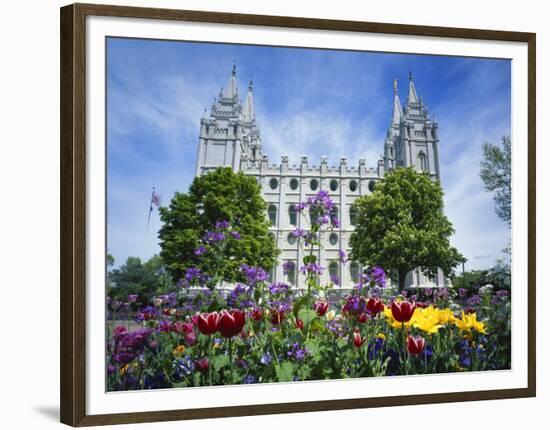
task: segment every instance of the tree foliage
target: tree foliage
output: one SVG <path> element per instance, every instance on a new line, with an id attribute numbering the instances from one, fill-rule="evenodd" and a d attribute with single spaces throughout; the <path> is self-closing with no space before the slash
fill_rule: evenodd
<path id="1" fill-rule="evenodd" d="M 164 292 L 169 286 L 169 282 L 164 270 L 162 259 L 157 254 L 150 259 L 143 263 L 139 257 L 128 257 L 125 263 L 119 268 L 113 269 L 108 273 L 109 287 L 108 293 L 111 298 L 125 301 L 130 294 L 138 294 L 140 303 L 148 303 L 154 294 Z"/>
<path id="2" fill-rule="evenodd" d="M 502 138 L 502 145 L 500 146 L 487 143 L 483 143 L 483 160 L 480 165 L 480 176 L 487 191 L 494 192 L 495 211 L 499 217 L 510 225 L 511 221 L 511 140 L 509 136 Z"/>
<path id="3" fill-rule="evenodd" d="M 446 275 L 452 274 L 454 269 L 464 258 L 455 248 L 451 246 L 449 240 L 454 231 L 452 225 L 443 212 L 443 192 L 439 183 L 430 179 L 427 174 L 417 172 L 412 168 L 399 168 L 386 174 L 385 178 L 380 181 L 372 194 L 360 197 L 353 205 L 357 213 L 355 230 L 351 236 L 350 243 L 352 248 L 351 259 L 358 261 L 363 265 L 380 266 L 388 270 L 395 270 L 399 276 L 399 285 L 403 289 L 406 274 L 418 266 L 426 276 L 434 276 L 440 267 Z"/>
<path id="4" fill-rule="evenodd" d="M 160 207 L 161 220 L 163 224 L 159 232 L 161 255 L 175 281 L 181 279 L 188 268 L 197 266 L 204 273 L 212 273 L 213 269 L 221 270 L 220 275 L 228 282 L 238 281 L 240 276 L 240 265 L 245 264 L 253 266 L 260 266 L 269 271 L 275 264 L 278 252 L 274 238 L 269 235 L 269 225 L 266 215 L 267 206 L 261 195 L 261 189 L 255 178 L 245 175 L 241 172 L 235 173 L 229 167 L 222 167 L 194 179 L 188 193 L 175 193 L 168 207 Z M 205 255 L 197 256 L 195 252 L 206 232 L 212 230 L 218 221 L 228 221 L 232 229 L 240 234 L 240 239 L 228 238 L 224 250 L 225 254 L 222 261 L 213 261 L 214 256 Z"/>

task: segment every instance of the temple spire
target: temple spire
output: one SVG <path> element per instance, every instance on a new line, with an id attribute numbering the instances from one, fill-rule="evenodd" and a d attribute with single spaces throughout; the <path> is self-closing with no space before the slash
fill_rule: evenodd
<path id="1" fill-rule="evenodd" d="M 398 86 L 397 88 L 398 80 L 394 78 L 394 102 L 393 106 L 392 125 L 399 125 L 402 115 L 402 111 L 400 102 L 398 94 Z"/>
<path id="2" fill-rule="evenodd" d="M 413 78 L 412 71 L 409 71 L 409 86 L 408 103 L 417 103 L 419 100 L 416 91 Z"/>
<path id="3" fill-rule="evenodd" d="M 233 65 L 232 72 L 230 78 L 226 87 L 224 88 L 223 93 L 223 97 L 226 98 L 238 98 L 238 91 L 236 73 L 236 61 Z"/>
<path id="4" fill-rule="evenodd" d="M 244 105 L 244 110 L 243 117 L 244 121 L 249 122 L 254 120 L 255 118 L 254 104 L 253 95 L 253 83 L 252 78 L 249 83 L 248 90 Z"/>

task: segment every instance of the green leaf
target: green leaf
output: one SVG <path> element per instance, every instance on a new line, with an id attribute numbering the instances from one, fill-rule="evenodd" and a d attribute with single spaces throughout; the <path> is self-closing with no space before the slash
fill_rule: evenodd
<path id="1" fill-rule="evenodd" d="M 295 367 L 293 363 L 289 361 L 284 361 L 275 367 L 277 378 L 279 382 L 286 382 L 293 381 L 295 372 L 294 371 L 294 367 Z"/>
<path id="2" fill-rule="evenodd" d="M 218 371 L 229 364 L 229 357 L 226 355 L 217 355 L 211 359 L 211 363 L 213 370 L 217 372 Z"/>
<path id="3" fill-rule="evenodd" d="M 311 309 L 301 308 L 298 313 L 298 317 L 302 320 L 305 326 L 308 326 L 313 321 L 317 318 L 317 313 Z"/>

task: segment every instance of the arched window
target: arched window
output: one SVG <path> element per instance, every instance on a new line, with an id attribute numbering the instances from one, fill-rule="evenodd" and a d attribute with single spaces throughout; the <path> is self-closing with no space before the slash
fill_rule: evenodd
<path id="1" fill-rule="evenodd" d="M 338 219 L 339 219 L 338 214 L 338 208 L 337 206 L 333 206 L 330 211 L 330 216 L 331 220 Z"/>
<path id="2" fill-rule="evenodd" d="M 275 226 L 277 222 L 277 207 L 274 205 L 270 205 L 268 209 L 268 217 L 271 224 L 271 225 Z"/>
<path id="3" fill-rule="evenodd" d="M 296 244 L 297 240 L 297 238 L 292 232 L 288 234 L 287 239 L 288 243 L 291 245 L 292 245 Z"/>
<path id="4" fill-rule="evenodd" d="M 357 189 L 358 185 L 357 181 L 353 180 L 351 182 L 350 180 L 349 187 L 350 191 L 355 192 Z"/>
<path id="5" fill-rule="evenodd" d="M 331 191 L 336 191 L 338 188 L 338 181 L 333 179 L 333 180 L 330 181 L 330 187 Z"/>
<path id="6" fill-rule="evenodd" d="M 318 190 L 317 189 L 319 185 L 319 181 L 316 179 L 312 179 L 310 182 L 310 187 L 312 191 Z"/>
<path id="7" fill-rule="evenodd" d="M 297 212 L 294 204 L 291 204 L 289 207 L 288 214 L 289 212 L 289 220 L 290 224 L 296 226 L 297 224 Z"/>
<path id="8" fill-rule="evenodd" d="M 295 261 L 290 260 L 289 259 L 284 266 L 284 270 L 286 274 L 287 280 L 288 283 L 295 285 L 296 283 L 296 265 Z"/>
<path id="9" fill-rule="evenodd" d="M 376 185 L 376 181 L 372 180 L 370 181 L 369 182 L 368 187 L 370 192 L 373 192 L 375 189 Z"/>
<path id="10" fill-rule="evenodd" d="M 296 190 L 298 188 L 299 184 L 298 180 L 296 178 L 292 178 L 290 181 L 290 187 L 292 190 Z"/>
<path id="11" fill-rule="evenodd" d="M 329 243 L 332 245 L 336 245 L 338 242 L 338 234 L 334 233 L 331 233 L 329 237 Z"/>
<path id="12" fill-rule="evenodd" d="M 350 223 L 353 227 L 354 226 L 356 222 L 357 212 L 354 206 L 350 206 L 349 215 L 350 219 Z"/>
<path id="13" fill-rule="evenodd" d="M 271 189 L 273 190 L 277 189 L 278 185 L 278 180 L 276 178 L 272 178 L 269 183 Z"/>
<path id="14" fill-rule="evenodd" d="M 427 163 L 426 156 L 424 152 L 420 152 L 418 155 L 418 166 L 421 172 L 427 171 Z"/>
<path id="15" fill-rule="evenodd" d="M 350 267 L 350 273 L 351 279 L 354 284 L 357 284 L 359 281 L 359 264 L 356 262 L 351 262 Z"/>
<path id="16" fill-rule="evenodd" d="M 330 281 L 335 284 L 339 285 L 340 284 L 339 273 L 339 266 L 337 262 L 333 261 L 329 264 L 329 271 Z"/>

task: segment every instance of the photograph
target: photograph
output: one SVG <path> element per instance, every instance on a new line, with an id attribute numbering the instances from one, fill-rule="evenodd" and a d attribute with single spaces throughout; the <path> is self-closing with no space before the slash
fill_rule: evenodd
<path id="1" fill-rule="evenodd" d="M 105 380 L 107 392 L 316 381 L 511 370 L 512 226 L 512 67 L 511 59 L 407 53 L 107 36 L 105 40 L 105 286 L 105 311 Z"/>

